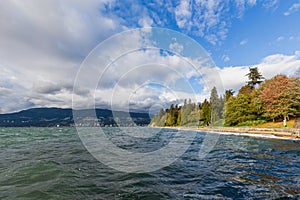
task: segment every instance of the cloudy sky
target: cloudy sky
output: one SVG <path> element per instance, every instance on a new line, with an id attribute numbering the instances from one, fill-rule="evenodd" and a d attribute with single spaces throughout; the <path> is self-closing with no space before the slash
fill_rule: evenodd
<path id="1" fill-rule="evenodd" d="M 167 105 L 179 99 L 189 98 L 201 101 L 208 96 L 211 88 L 215 85 L 221 94 L 226 89 L 238 90 L 248 80 L 245 76 L 249 67 L 257 66 L 265 78 L 269 78 L 279 73 L 293 76 L 300 65 L 300 0 L 191 0 L 162 0 L 142 1 L 124 0 L 120 1 L 108 0 L 1 0 L 0 8 L 0 113 L 6 113 L 34 107 L 60 107 L 89 108 L 93 106 L 118 110 L 128 109 L 148 112 Z"/>

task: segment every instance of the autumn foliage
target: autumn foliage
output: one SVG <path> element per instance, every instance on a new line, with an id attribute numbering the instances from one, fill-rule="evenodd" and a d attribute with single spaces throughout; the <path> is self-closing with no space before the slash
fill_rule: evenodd
<path id="1" fill-rule="evenodd" d="M 236 97 L 232 97 L 226 102 L 225 107 L 226 118 L 225 119 L 225 124 L 230 126 L 234 125 L 243 124 L 248 124 L 251 122 L 262 120 L 265 121 L 271 121 L 287 119 L 292 116 L 296 116 L 300 114 L 300 82 L 299 78 L 290 78 L 285 75 L 278 75 L 274 77 L 261 83 L 258 88 L 254 88 L 250 89 L 248 85 L 243 86 L 239 91 L 239 93 Z"/>
<path id="2" fill-rule="evenodd" d="M 153 119 L 151 124 L 161 126 L 182 126 L 193 125 L 204 126 L 211 125 L 242 126 L 244 125 L 249 126 L 269 121 L 281 121 L 290 117 L 300 115 L 300 79 L 295 77 L 288 77 L 285 75 L 277 75 L 273 78 L 262 81 L 263 76 L 259 73 L 257 68 L 250 68 L 250 73 L 246 75 L 250 78 L 249 82 L 240 88 L 236 96 L 232 95 L 235 93 L 232 89 L 226 90 L 225 94 L 219 96 L 215 87 L 211 91 L 210 99 L 200 103 L 185 102 L 182 106 L 176 105 L 177 106 L 171 105 L 169 109 L 164 110 L 162 109 Z"/>
<path id="3" fill-rule="evenodd" d="M 264 112 L 264 116 L 271 119 L 284 118 L 298 114 L 299 114 L 300 102 L 300 80 L 296 78 L 289 78 L 284 75 L 278 75 L 273 78 L 265 82 L 261 87 L 259 96 L 263 105 Z"/>

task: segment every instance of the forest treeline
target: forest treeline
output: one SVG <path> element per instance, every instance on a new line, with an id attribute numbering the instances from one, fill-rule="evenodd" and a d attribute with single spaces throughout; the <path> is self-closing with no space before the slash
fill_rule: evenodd
<path id="1" fill-rule="evenodd" d="M 154 126 L 215 126 L 248 126 L 260 124 L 269 121 L 289 120 L 290 117 L 300 115 L 300 82 L 299 78 L 293 77 L 288 77 L 285 75 L 279 74 L 270 79 L 265 79 L 259 72 L 257 67 L 249 68 L 249 73 L 247 74 L 249 81 L 245 85 L 241 87 L 237 93 L 231 89 L 226 90 L 224 95 L 219 95 L 215 86 L 211 91 L 210 98 L 200 103 L 191 102 L 191 100 L 186 100 L 180 105 L 176 105 L 172 104 L 168 109 L 162 109 L 152 118 L 151 125 Z"/>

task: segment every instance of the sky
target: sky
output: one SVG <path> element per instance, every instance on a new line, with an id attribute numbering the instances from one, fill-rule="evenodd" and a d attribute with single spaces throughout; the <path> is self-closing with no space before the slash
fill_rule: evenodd
<path id="1" fill-rule="evenodd" d="M 246 83 L 249 67 L 257 67 L 265 78 L 270 78 L 279 73 L 294 77 L 300 66 L 300 0 L 155 0 L 149 1 L 117 0 L 26 0 L 1 0 L 0 6 L 0 113 L 9 113 L 35 107 L 57 107 L 78 109 L 96 107 L 117 110 L 131 110 L 145 112 L 151 112 L 174 103 L 180 103 L 185 97 L 200 102 L 209 97 L 211 87 L 216 86 L 220 95 L 227 89 L 237 90 Z"/>

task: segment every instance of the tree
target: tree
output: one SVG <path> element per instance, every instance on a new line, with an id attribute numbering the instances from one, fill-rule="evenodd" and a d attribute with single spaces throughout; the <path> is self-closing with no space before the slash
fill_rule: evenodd
<path id="1" fill-rule="evenodd" d="M 226 107 L 225 105 L 226 110 L 225 115 L 226 113 L 225 124 L 230 126 L 237 125 L 237 124 L 245 122 L 249 120 L 253 120 L 257 117 L 253 114 L 251 107 L 251 97 L 244 94 L 238 94 L 238 96 L 236 97 L 230 97 L 228 101 L 226 103 Z"/>
<path id="2" fill-rule="evenodd" d="M 225 102 L 229 100 L 230 97 L 234 95 L 235 91 L 231 89 L 227 90 L 225 92 Z"/>
<path id="3" fill-rule="evenodd" d="M 167 110 L 167 113 L 166 126 L 175 126 L 177 124 L 178 112 L 178 106 L 177 104 L 175 108 L 173 103 L 172 105 L 171 103 L 170 109 Z"/>
<path id="4" fill-rule="evenodd" d="M 181 109 L 179 106 L 178 110 L 177 114 L 178 112 L 177 116 L 178 114 L 177 119 L 176 126 L 181 126 Z"/>
<path id="5" fill-rule="evenodd" d="M 200 125 L 209 125 L 211 121 L 211 106 L 209 102 L 208 102 L 206 98 L 202 104 L 202 106 L 200 112 Z"/>
<path id="6" fill-rule="evenodd" d="M 259 96 L 263 105 L 264 112 L 264 116 L 274 120 L 280 118 L 286 119 L 290 116 L 294 116 L 300 113 L 300 82 L 299 78 L 289 78 L 284 75 L 278 75 L 267 81 L 262 86 Z"/>
<path id="7" fill-rule="evenodd" d="M 166 111 L 165 113 L 164 109 L 160 109 L 160 111 L 153 117 L 151 121 L 151 125 L 156 126 L 165 126 L 166 120 Z"/>
<path id="8" fill-rule="evenodd" d="M 181 124 L 184 125 L 188 124 L 189 122 L 189 116 L 193 109 L 192 105 L 191 103 L 187 103 L 185 100 L 185 103 L 182 108 L 181 111 Z"/>
<path id="9" fill-rule="evenodd" d="M 235 110 L 236 109 L 235 106 L 236 106 L 235 103 L 236 97 L 232 96 L 226 101 L 225 106 L 225 124 L 229 126 L 237 125 L 238 123 L 238 122 Z"/>
<path id="10" fill-rule="evenodd" d="M 199 108 L 195 103 L 191 103 L 191 101 L 188 101 L 190 102 L 184 105 L 183 106 L 180 111 L 181 111 L 180 114 L 181 119 L 180 123 L 182 126 L 189 125 L 194 125 L 198 124 L 199 120 Z"/>
<path id="11" fill-rule="evenodd" d="M 243 94 L 248 96 L 252 94 L 250 93 L 252 93 L 253 89 L 252 87 L 248 85 L 245 85 L 241 87 L 238 93 L 239 94 Z"/>
<path id="12" fill-rule="evenodd" d="M 249 68 L 249 71 L 251 71 L 247 74 L 245 75 L 248 76 L 249 81 L 247 83 L 252 89 L 255 88 L 255 85 L 259 84 L 264 81 L 261 80 L 265 78 L 260 74 L 257 67 L 252 67 L 254 68 Z"/>
<path id="13" fill-rule="evenodd" d="M 227 118 L 226 117 L 226 101 L 227 103 L 232 96 L 233 98 L 233 94 L 236 92 L 234 90 L 230 89 L 229 89 L 225 91 L 224 98 L 223 106 L 222 115 L 223 119 Z"/>
<path id="14" fill-rule="evenodd" d="M 217 121 L 221 118 L 221 115 L 223 107 L 221 101 L 221 100 L 218 95 L 216 87 L 212 87 L 214 88 L 211 90 L 210 98 L 211 112 L 211 123 L 213 123 Z"/>
<path id="15" fill-rule="evenodd" d="M 262 116 L 264 111 L 263 104 L 260 97 L 259 98 L 260 92 L 262 87 L 259 87 L 259 88 L 253 91 L 251 95 L 251 108 L 253 112 L 254 116 L 255 114 L 257 119 L 261 119 L 265 117 Z"/>

